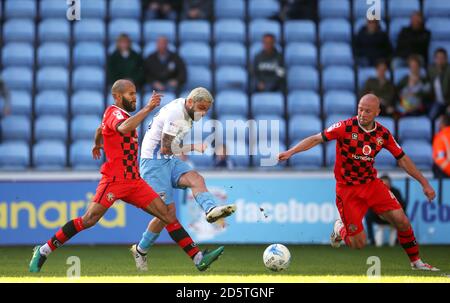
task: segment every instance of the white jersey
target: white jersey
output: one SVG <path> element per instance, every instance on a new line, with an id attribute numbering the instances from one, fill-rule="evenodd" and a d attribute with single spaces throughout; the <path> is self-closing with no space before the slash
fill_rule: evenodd
<path id="1" fill-rule="evenodd" d="M 185 109 L 185 98 L 179 98 L 172 101 L 160 109 L 160 110 L 154 117 L 148 126 L 143 141 L 141 149 L 141 158 L 156 159 L 168 159 L 172 157 L 172 155 L 161 155 L 160 151 L 161 147 L 161 140 L 164 133 L 175 137 L 175 142 L 179 142 L 188 134 L 192 127 L 193 121 Z"/>

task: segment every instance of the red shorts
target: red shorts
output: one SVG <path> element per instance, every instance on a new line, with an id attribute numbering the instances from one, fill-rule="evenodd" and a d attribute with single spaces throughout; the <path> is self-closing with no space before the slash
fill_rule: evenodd
<path id="1" fill-rule="evenodd" d="M 107 208 L 111 207 L 116 200 L 120 199 L 139 208 L 146 208 L 153 200 L 159 196 L 142 178 L 135 180 L 124 180 L 114 181 L 106 179 L 102 179 L 99 183 L 94 197 L 93 202 L 99 203 Z"/>
<path id="2" fill-rule="evenodd" d="M 362 221 L 369 208 L 373 210 L 377 214 L 392 210 L 401 209 L 402 207 L 393 194 L 381 180 L 377 178 L 370 183 L 358 185 L 348 185 L 336 184 L 336 203 L 342 222 L 343 222 L 349 236 L 353 236 L 364 230 Z"/>

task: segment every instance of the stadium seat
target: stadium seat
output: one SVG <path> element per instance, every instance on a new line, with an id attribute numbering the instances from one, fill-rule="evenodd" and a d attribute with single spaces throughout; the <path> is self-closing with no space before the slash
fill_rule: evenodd
<path id="1" fill-rule="evenodd" d="M 334 141 L 330 141 L 323 144 L 324 147 L 325 145 L 325 153 L 326 151 L 325 160 L 325 165 L 328 167 L 333 167 L 335 163 L 336 157 L 336 140 L 332 140 Z"/>
<path id="2" fill-rule="evenodd" d="M 345 19 L 326 19 L 319 22 L 319 36 L 321 42 L 350 42 L 352 37 L 351 27 L 349 22 Z"/>
<path id="3" fill-rule="evenodd" d="M 282 93 L 276 92 L 261 92 L 252 94 L 251 99 L 251 109 L 253 116 L 262 115 L 262 114 L 266 115 L 270 114 L 280 116 L 280 117 L 284 115 L 284 98 Z"/>
<path id="4" fill-rule="evenodd" d="M 74 25 L 74 38 L 76 42 L 86 41 L 89 42 L 104 42 L 106 35 L 106 27 L 104 22 L 100 19 L 83 19 L 78 21 Z"/>
<path id="5" fill-rule="evenodd" d="M 257 129 L 251 129 L 255 137 L 253 138 L 257 138 L 258 142 L 263 138 L 270 140 L 274 139 L 276 143 L 277 142 L 284 142 L 286 138 L 286 120 L 282 116 L 275 114 L 256 114 L 254 119 L 256 123 Z M 271 136 L 278 133 L 278 139 Z"/>
<path id="6" fill-rule="evenodd" d="M 119 19 L 115 19 L 111 20 L 108 26 L 109 36 L 109 42 L 115 41 L 120 34 L 124 33 L 128 35 L 133 42 L 138 43 L 141 41 L 140 24 L 138 20 L 132 19 Z"/>
<path id="7" fill-rule="evenodd" d="M 328 90 L 324 95 L 324 114 L 328 116 L 332 114 L 345 114 L 350 116 L 356 113 L 356 101 L 355 94 L 349 91 L 333 90 Z"/>
<path id="8" fill-rule="evenodd" d="M 248 81 L 247 78 L 247 73 L 245 69 L 241 67 L 233 66 L 223 66 L 216 69 L 216 74 L 215 78 L 216 84 L 216 90 L 219 91 L 227 89 L 233 89 L 246 90 Z"/>
<path id="9" fill-rule="evenodd" d="M 250 146 L 251 151 L 252 155 L 252 166 L 257 169 L 267 171 L 280 170 L 287 166 L 287 161 L 279 162 L 277 158 L 279 152 L 286 150 L 285 144 L 281 143 L 277 143 L 275 146 L 271 145 L 275 142 L 259 142 L 258 146 Z"/>
<path id="10" fill-rule="evenodd" d="M 208 43 L 211 38 L 211 34 L 210 23 L 204 20 L 184 20 L 179 23 L 178 28 L 179 40 L 181 43 L 190 41 L 203 42 Z"/>
<path id="11" fill-rule="evenodd" d="M 102 160 L 94 160 L 91 153 L 92 145 L 92 140 L 78 140 L 71 144 L 70 149 L 70 164 L 74 170 L 97 170 L 98 168 L 103 162 Z"/>
<path id="12" fill-rule="evenodd" d="M 450 18 L 441 18 L 443 17 L 438 18 L 432 17 L 434 18 L 429 18 L 426 22 L 426 28 L 430 30 L 431 32 L 431 36 L 433 41 L 449 41 L 450 39 Z"/>
<path id="13" fill-rule="evenodd" d="M 320 114 L 320 98 L 317 92 L 313 91 L 293 91 L 289 93 L 287 100 L 288 114 L 291 116 L 300 114 L 301 115 L 314 115 L 318 117 Z"/>
<path id="14" fill-rule="evenodd" d="M 199 42 L 185 42 L 180 45 L 179 50 L 179 54 L 184 61 L 188 65 L 205 66 L 209 67 L 211 63 L 211 51 L 210 47 L 207 43 Z"/>
<path id="15" fill-rule="evenodd" d="M 168 20 L 151 20 L 144 23 L 144 31 L 143 33 L 145 42 L 156 41 L 159 37 L 163 36 L 167 38 L 170 43 L 176 43 L 176 25 L 174 21 Z"/>
<path id="16" fill-rule="evenodd" d="M 12 115 L 30 115 L 32 110 L 32 101 L 30 92 L 29 92 L 25 90 L 12 90 L 14 91 L 10 91 L 10 97 L 11 105 L 10 110 Z"/>
<path id="17" fill-rule="evenodd" d="M 63 67 L 43 67 L 38 70 L 37 75 L 37 90 L 55 89 L 59 89 L 66 90 L 69 84 L 69 75 L 67 69 Z"/>
<path id="18" fill-rule="evenodd" d="M 4 67 L 11 66 L 33 66 L 34 62 L 34 50 L 31 44 L 27 43 L 17 42 L 12 42 L 3 46 L 2 53 L 2 62 Z"/>
<path id="19" fill-rule="evenodd" d="M 389 28 L 389 37 L 391 42 L 394 47 L 397 45 L 397 39 L 403 27 L 407 27 L 410 23 L 410 19 L 408 18 L 396 18 L 391 20 Z"/>
<path id="20" fill-rule="evenodd" d="M 404 151 L 411 159 L 415 163 L 418 168 L 425 169 L 431 169 L 432 165 L 432 149 L 431 145 L 428 141 L 420 140 L 407 140 L 401 144 Z"/>
<path id="21" fill-rule="evenodd" d="M 71 97 L 71 111 L 73 115 L 83 115 L 92 114 L 101 115 L 104 110 L 104 101 L 103 94 L 98 91 L 81 90 L 73 93 Z"/>
<path id="22" fill-rule="evenodd" d="M 36 15 L 36 1 L 32 0 L 23 0 L 19 1 L 15 0 L 9 0 L 7 1 L 3 1 L 5 2 L 4 7 L 4 16 L 6 19 L 15 18 L 23 18 L 34 19 Z"/>
<path id="23" fill-rule="evenodd" d="M 295 169 L 318 169 L 322 167 L 323 163 L 323 145 L 318 145 L 313 148 L 308 150 L 301 153 L 298 153 L 292 156 L 289 160 L 289 165 Z"/>
<path id="24" fill-rule="evenodd" d="M 28 167 L 30 163 L 29 154 L 29 149 L 28 144 L 18 141 L 13 141 L 9 142 L 5 142 L 0 144 L 0 153 L 3 157 L 0 157 L 0 170 L 8 170 L 13 171 L 24 170 Z"/>
<path id="25" fill-rule="evenodd" d="M 395 136 L 396 132 L 395 126 L 395 122 L 393 118 L 389 117 L 382 116 L 378 116 L 377 118 L 376 116 L 376 121 L 378 122 L 386 128 L 391 132 L 391 134 Z"/>
<path id="26" fill-rule="evenodd" d="M 16 140 L 25 141 L 30 141 L 31 137 L 31 127 L 30 118 L 26 116 L 20 115 L 8 115 L 10 116 L 3 117 L 0 121 L 1 124 L 2 138 L 3 141 L 12 141 Z M 0 158 L 4 157 L 3 153 Z"/>
<path id="27" fill-rule="evenodd" d="M 292 42 L 287 44 L 285 51 L 285 63 L 287 66 L 298 65 L 308 65 L 317 66 L 317 50 L 315 45 L 311 43 Z"/>
<path id="28" fill-rule="evenodd" d="M 349 44 L 340 42 L 327 42 L 322 45 L 321 50 L 321 65 L 325 67 L 331 65 L 342 65 L 353 66 L 353 53 L 351 48 Z"/>
<path id="29" fill-rule="evenodd" d="M 365 18 L 361 18 L 357 20 L 354 22 L 353 31 L 354 35 L 357 35 L 362 28 L 363 27 L 367 25 L 367 19 Z M 385 21 L 383 20 L 379 20 L 379 23 L 381 30 L 387 32 L 387 26 Z"/>
<path id="30" fill-rule="evenodd" d="M 66 146 L 64 142 L 53 140 L 44 140 L 39 142 L 33 146 L 33 163 L 35 168 L 39 170 L 59 170 L 63 169 L 66 165 Z"/>
<path id="31" fill-rule="evenodd" d="M 409 18 L 415 10 L 416 11 L 420 11 L 420 5 L 419 0 L 389 0 L 387 3 L 389 18 L 395 18 L 404 17 Z"/>
<path id="32" fill-rule="evenodd" d="M 54 140 L 67 141 L 67 120 L 65 117 L 54 115 L 45 115 L 38 117 L 35 121 L 34 129 L 35 131 L 35 139 L 39 141 L 40 140 Z"/>
<path id="33" fill-rule="evenodd" d="M 35 31 L 35 27 L 33 21 L 28 19 L 12 19 L 6 21 L 3 25 L 3 43 L 14 42 L 22 42 L 33 43 L 34 39 Z"/>
<path id="34" fill-rule="evenodd" d="M 384 21 L 386 16 L 385 11 L 385 0 L 377 1 L 372 1 L 372 4 L 368 4 L 366 0 L 353 0 L 353 18 L 356 20 L 362 18 L 367 18 L 367 15 L 373 16 L 374 11 L 375 12 L 374 8 L 376 8 L 380 14 L 379 18 Z M 378 8 L 378 4 L 379 2 L 379 6 Z M 368 10 L 371 9 L 370 11 Z"/>
<path id="35" fill-rule="evenodd" d="M 184 89 L 187 90 L 191 90 L 195 88 L 200 86 L 209 89 L 213 88 L 212 87 L 212 76 L 211 69 L 204 66 L 187 66 L 187 82 L 185 85 Z"/>
<path id="36" fill-rule="evenodd" d="M 355 87 L 354 76 L 353 68 L 341 66 L 328 66 L 323 71 L 322 78 L 323 88 L 325 91 L 334 89 L 345 90 L 353 91 Z"/>
<path id="37" fill-rule="evenodd" d="M 3 69 L 2 73 L 2 77 L 7 87 L 11 90 L 15 89 L 24 90 L 31 90 L 33 85 L 33 74 L 30 68 L 26 67 L 8 67 Z"/>
<path id="38" fill-rule="evenodd" d="M 78 115 L 73 118 L 71 122 L 71 140 L 87 139 L 88 140 L 93 138 L 96 130 L 101 124 L 101 119 L 96 115 Z"/>
<path id="39" fill-rule="evenodd" d="M 119 18 L 126 18 L 139 19 L 141 16 L 141 1 L 137 0 L 129 0 L 125 1 L 121 0 L 111 0 L 109 10 L 110 16 L 112 19 Z"/>
<path id="40" fill-rule="evenodd" d="M 44 19 L 49 18 L 65 18 L 69 7 L 66 2 L 67 1 L 53 0 L 42 0 L 40 3 L 40 17 Z"/>
<path id="41" fill-rule="evenodd" d="M 73 75 L 72 81 L 73 89 L 77 90 L 82 89 L 89 89 L 98 90 L 102 91 L 104 87 L 105 81 L 105 74 L 103 68 L 93 67 L 88 67 L 82 66 L 84 67 L 78 67 L 74 70 Z"/>
<path id="42" fill-rule="evenodd" d="M 285 43 L 296 42 L 306 42 L 315 43 L 316 39 L 316 27 L 314 22 L 310 20 L 286 20 L 283 26 Z"/>
<path id="43" fill-rule="evenodd" d="M 255 57 L 262 51 L 263 47 L 262 43 L 260 42 L 254 42 L 253 44 L 252 42 L 250 49 L 249 60 L 250 64 L 253 64 Z M 280 45 L 280 44 L 276 43 L 275 47 L 279 53 L 282 53 L 282 49 Z"/>
<path id="44" fill-rule="evenodd" d="M 242 114 L 246 116 L 248 115 L 249 107 L 247 94 L 242 91 L 235 91 L 231 90 L 229 91 L 225 91 L 219 92 L 216 96 L 214 103 L 214 107 L 217 115 L 238 114 Z"/>
<path id="45" fill-rule="evenodd" d="M 73 53 L 73 64 L 76 66 L 84 65 L 95 66 L 103 66 L 106 60 L 105 55 L 105 50 L 103 44 L 94 42 L 81 42 L 76 44 Z"/>
<path id="46" fill-rule="evenodd" d="M 227 0 L 215 0 L 214 5 L 214 9 L 215 17 L 218 19 L 236 18 L 243 19 L 245 18 L 245 4 L 244 0 L 235 0 L 231 1 Z"/>
<path id="47" fill-rule="evenodd" d="M 70 59 L 70 53 L 68 45 L 64 43 L 58 42 L 47 42 L 43 44 L 38 48 L 38 62 L 39 66 L 68 66 Z"/>
<path id="48" fill-rule="evenodd" d="M 318 133 L 322 131 L 322 123 L 320 118 L 316 116 L 310 115 L 295 115 L 290 118 L 288 130 L 289 130 L 289 140 L 290 144 L 298 143 L 298 141 L 303 139 L 307 137 Z"/>
<path id="49" fill-rule="evenodd" d="M 430 119 L 426 116 L 421 116 L 417 117 L 404 117 L 399 120 L 398 125 L 398 136 L 400 141 L 411 140 L 409 139 L 416 140 L 426 140 L 431 141 L 431 136 L 432 132 L 431 123 Z"/>
<path id="50" fill-rule="evenodd" d="M 280 5 L 278 1 L 274 0 L 249 0 L 248 12 L 249 16 L 250 19 L 269 18 L 276 16 L 279 13 L 280 9 Z"/>
<path id="51" fill-rule="evenodd" d="M 350 17 L 350 5 L 349 0 L 319 0 L 318 7 L 318 11 L 320 19 L 331 18 L 344 18 L 349 19 Z"/>
<path id="52" fill-rule="evenodd" d="M 257 19 L 250 22 L 249 27 L 249 37 L 250 43 L 259 42 L 261 43 L 263 35 L 269 33 L 274 34 L 276 42 L 281 42 L 280 37 L 281 39 L 281 28 L 280 24 L 276 21 L 263 19 Z"/>
<path id="53" fill-rule="evenodd" d="M 232 42 L 244 42 L 246 39 L 246 29 L 245 25 L 243 21 L 238 19 L 222 19 L 216 21 L 214 25 L 214 39 L 216 43 L 225 41 Z"/>
<path id="54" fill-rule="evenodd" d="M 233 165 L 233 170 L 240 170 L 247 169 L 250 165 L 250 157 L 247 153 L 247 155 L 229 155 L 228 158 L 232 161 Z M 248 147 L 246 147 L 246 150 L 248 150 Z"/>
<path id="55" fill-rule="evenodd" d="M 394 84 L 397 85 L 398 85 L 401 80 L 406 76 L 409 74 L 409 68 L 407 67 L 399 67 L 395 69 L 394 68 L 393 74 L 394 80 Z M 424 77 L 427 75 L 426 72 L 427 71 L 423 68 L 421 68 L 420 75 Z"/>
<path id="56" fill-rule="evenodd" d="M 71 34 L 70 33 L 70 22 L 67 21 L 67 19 L 45 19 L 39 23 L 38 32 L 40 42 L 45 42 L 49 41 L 56 42 L 64 42 L 69 43 Z"/>
<path id="57" fill-rule="evenodd" d="M 423 4 L 423 11 L 425 18 L 436 17 L 450 17 L 450 2 L 448 1 L 436 0 L 425 0 Z"/>
<path id="58" fill-rule="evenodd" d="M 225 142 L 231 149 L 230 144 L 234 142 L 233 144 L 237 144 L 237 142 L 248 142 L 250 132 L 249 128 L 250 125 L 248 121 L 247 117 L 242 114 L 224 114 L 218 113 L 218 118 L 215 125 L 215 132 L 218 137 L 216 139 L 216 144 L 220 144 L 220 142 Z"/>
<path id="59" fill-rule="evenodd" d="M 245 67 L 247 62 L 246 49 L 242 43 L 236 42 L 222 42 L 217 44 L 214 50 L 214 58 L 216 66 L 229 65 L 236 65 Z"/>
<path id="60" fill-rule="evenodd" d="M 287 82 L 289 91 L 296 90 L 312 90 L 317 91 L 319 88 L 319 74 L 316 68 L 309 66 L 291 66 L 288 71 Z"/>
<path id="61" fill-rule="evenodd" d="M 325 121 L 324 128 L 327 128 L 338 122 L 344 121 L 352 117 L 348 115 L 338 114 L 333 114 L 328 116 L 327 117 Z"/>
<path id="62" fill-rule="evenodd" d="M 106 6 L 106 0 L 98 0 L 94 1 L 85 1 L 80 5 L 80 9 L 82 18 L 81 20 L 77 20 L 77 23 L 83 20 L 90 18 L 99 18 L 104 19 L 106 16 L 107 7 Z"/>
<path id="63" fill-rule="evenodd" d="M 35 104 L 35 111 L 36 115 L 66 115 L 68 111 L 68 104 L 67 95 L 64 90 L 49 90 L 40 92 L 36 95 Z"/>
<path id="64" fill-rule="evenodd" d="M 397 161 L 392 155 L 389 151 L 383 148 L 376 156 L 375 161 L 375 167 L 378 169 L 392 169 L 396 167 L 397 163 Z"/>

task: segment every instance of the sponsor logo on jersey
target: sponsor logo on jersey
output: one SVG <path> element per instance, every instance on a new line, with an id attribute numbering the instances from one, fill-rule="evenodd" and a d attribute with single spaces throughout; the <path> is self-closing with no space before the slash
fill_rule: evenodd
<path id="1" fill-rule="evenodd" d="M 332 131 L 333 129 L 338 128 L 342 125 L 341 122 L 336 122 L 338 123 L 335 123 L 328 128 L 327 131 L 328 132 Z"/>
<path id="2" fill-rule="evenodd" d="M 357 140 L 358 138 L 358 134 L 356 133 L 352 133 L 352 138 L 353 140 Z"/>
<path id="3" fill-rule="evenodd" d="M 373 157 L 365 156 L 361 156 L 354 154 L 352 154 L 352 158 L 356 160 L 358 160 L 369 161 L 369 162 L 374 160 L 374 158 Z"/>
<path id="4" fill-rule="evenodd" d="M 362 150 L 363 154 L 367 156 L 371 154 L 372 150 L 370 146 L 369 145 L 365 145 Z"/>
<path id="5" fill-rule="evenodd" d="M 376 140 L 378 146 L 382 146 L 384 142 L 382 138 L 380 137 L 379 136 Z"/>

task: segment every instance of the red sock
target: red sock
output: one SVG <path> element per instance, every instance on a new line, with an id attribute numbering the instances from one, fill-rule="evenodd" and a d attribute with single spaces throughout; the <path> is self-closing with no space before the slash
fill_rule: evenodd
<path id="1" fill-rule="evenodd" d="M 177 221 L 167 225 L 166 228 L 170 236 L 185 252 L 192 260 L 196 254 L 200 251 L 199 249 L 186 231 L 181 224 Z"/>
<path id="2" fill-rule="evenodd" d="M 47 243 L 53 252 L 56 248 L 57 248 L 61 246 L 76 234 L 84 229 L 81 217 L 79 217 L 75 219 L 68 222 L 60 229 L 56 233 Z"/>
<path id="3" fill-rule="evenodd" d="M 343 239 L 347 246 L 350 246 L 349 238 L 345 226 L 341 226 L 343 227 L 339 230 L 339 233 L 342 239 Z"/>
<path id="4" fill-rule="evenodd" d="M 412 228 L 410 227 L 408 230 L 404 231 L 398 231 L 398 236 L 399 242 L 407 254 L 411 262 L 413 262 L 419 259 L 419 247 L 416 241 Z"/>

